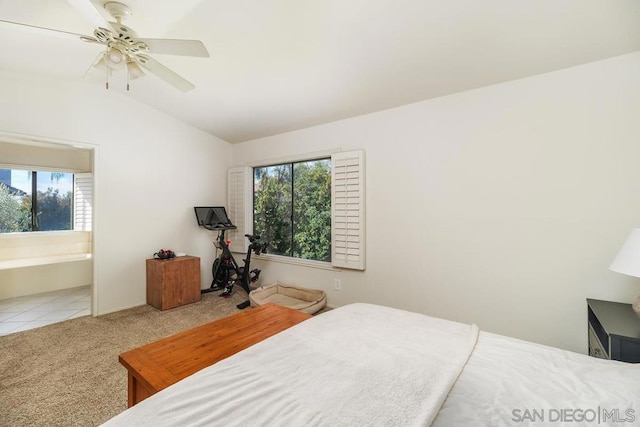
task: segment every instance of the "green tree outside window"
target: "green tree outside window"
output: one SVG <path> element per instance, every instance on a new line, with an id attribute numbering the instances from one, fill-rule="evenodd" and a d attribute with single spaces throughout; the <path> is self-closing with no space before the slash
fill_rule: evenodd
<path id="1" fill-rule="evenodd" d="M 73 191 L 61 192 L 58 184 L 60 180 L 73 181 L 73 174 L 61 172 L 41 172 L 24 170 L 19 172 L 24 172 L 25 182 L 32 182 L 36 179 L 38 189 L 45 185 L 49 185 L 46 191 L 37 190 L 34 198 L 30 191 L 28 192 L 16 189 L 5 182 L 0 182 L 0 233 L 63 230 L 70 230 L 74 227 L 72 222 L 73 204 Z M 1 176 L 6 178 L 12 175 L 5 173 Z M 34 202 L 37 207 L 34 212 Z M 12 171 L 4 169 L 0 171 Z"/>
<path id="2" fill-rule="evenodd" d="M 263 240 L 270 242 L 269 253 L 305 259 L 327 261 L 331 261 L 331 159 L 321 159 L 308 161 L 283 164 L 254 168 L 254 233 L 263 236 Z"/>

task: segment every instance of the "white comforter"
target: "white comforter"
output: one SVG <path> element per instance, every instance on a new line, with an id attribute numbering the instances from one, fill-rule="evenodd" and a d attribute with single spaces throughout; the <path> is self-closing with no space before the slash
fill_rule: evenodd
<path id="1" fill-rule="evenodd" d="M 468 426 L 573 426 L 640 426 L 640 365 L 600 359 L 555 348 L 481 331 L 476 348 L 440 411 L 433 427 Z"/>
<path id="2" fill-rule="evenodd" d="M 108 422 L 107 426 L 384 426 L 427 426 L 432 422 L 474 348 L 478 333 L 477 327 L 384 307 L 361 304 L 353 304 L 315 317 L 195 374 L 147 399 Z"/>
<path id="3" fill-rule="evenodd" d="M 640 365 L 604 360 L 485 332 L 478 332 L 476 327 L 384 307 L 356 303 L 317 316 L 196 374 L 138 404 L 110 421 L 107 426 L 280 426 L 295 427 L 320 426 L 408 426 L 432 424 L 436 427 L 465 426 L 582 426 L 587 425 L 640 426 Z"/>

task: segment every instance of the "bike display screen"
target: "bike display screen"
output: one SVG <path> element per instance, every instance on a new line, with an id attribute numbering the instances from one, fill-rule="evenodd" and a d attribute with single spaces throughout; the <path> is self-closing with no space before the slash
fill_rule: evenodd
<path id="1" fill-rule="evenodd" d="M 194 207 L 194 209 L 198 225 L 208 227 L 214 228 L 219 227 L 233 227 L 233 225 L 229 219 L 227 215 L 225 207 Z"/>

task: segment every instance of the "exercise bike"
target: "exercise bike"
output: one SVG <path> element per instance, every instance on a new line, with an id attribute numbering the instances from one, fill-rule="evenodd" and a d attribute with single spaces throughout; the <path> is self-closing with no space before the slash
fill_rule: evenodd
<path id="1" fill-rule="evenodd" d="M 224 207 L 212 208 L 195 208 L 196 216 L 200 225 L 209 230 L 218 231 L 218 235 L 215 242 L 216 252 L 220 251 L 212 265 L 212 282 L 210 288 L 201 290 L 201 294 L 223 290 L 218 296 L 226 298 L 230 297 L 236 284 L 240 285 L 248 296 L 252 289 L 251 285 L 258 280 L 261 270 L 257 269 L 250 270 L 251 254 L 258 255 L 267 251 L 268 242 L 260 242 L 260 236 L 247 234 L 244 236 L 250 240 L 243 266 L 239 266 L 229 248 L 230 241 L 226 240 L 225 231 L 238 228 L 231 223 L 227 216 Z M 251 304 L 248 300 L 237 305 L 237 309 L 245 309 Z M 203 216 L 203 209 L 207 209 L 206 216 Z"/>

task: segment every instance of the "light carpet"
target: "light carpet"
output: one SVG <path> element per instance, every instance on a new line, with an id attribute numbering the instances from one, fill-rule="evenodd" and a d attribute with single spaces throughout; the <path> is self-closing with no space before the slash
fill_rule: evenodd
<path id="1" fill-rule="evenodd" d="M 97 317 L 86 316 L 39 328 L 0 337 L 0 426 L 14 427 L 25 426 L 97 426 L 126 409 L 127 374 L 125 369 L 118 361 L 118 355 L 123 352 L 211 321 L 239 312 L 235 305 L 246 300 L 246 293 L 237 290 L 229 299 L 218 297 L 217 292 L 204 294 L 199 302 L 164 311 L 145 305 Z"/>

